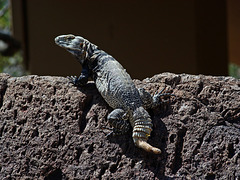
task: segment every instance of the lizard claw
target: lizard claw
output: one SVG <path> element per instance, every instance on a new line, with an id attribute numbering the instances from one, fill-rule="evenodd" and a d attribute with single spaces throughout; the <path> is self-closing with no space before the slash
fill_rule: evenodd
<path id="1" fill-rule="evenodd" d="M 67 77 L 70 81 L 72 83 L 76 86 L 82 86 L 86 84 L 88 80 L 88 78 L 86 76 L 82 75 L 78 76 L 80 77 L 74 76 L 67 76 Z"/>
<path id="2" fill-rule="evenodd" d="M 113 128 L 113 130 L 111 132 L 106 135 L 106 137 L 114 136 L 112 137 L 117 136 L 124 134 L 126 134 L 120 130 L 119 130 L 115 128 Z"/>
<path id="3" fill-rule="evenodd" d="M 69 81 L 75 85 L 77 81 L 78 77 L 77 79 L 77 76 L 67 76 L 67 79 L 69 79 Z"/>
<path id="4" fill-rule="evenodd" d="M 153 97 L 153 102 L 154 106 L 158 106 L 163 104 L 170 103 L 171 99 L 171 95 L 172 96 L 176 97 L 176 95 L 171 93 L 164 93 L 162 92 L 166 89 L 166 85 L 159 93 L 156 91 Z M 168 98 L 167 100 L 165 99 Z"/>
<path id="5" fill-rule="evenodd" d="M 106 135 L 107 138 L 111 136 L 111 134 L 112 136 L 114 132 L 112 131 Z"/>
<path id="6" fill-rule="evenodd" d="M 166 88 L 166 86 L 163 86 L 165 87 L 161 89 L 159 93 L 156 91 L 154 95 L 155 96 L 159 94 L 163 94 L 162 93 Z"/>

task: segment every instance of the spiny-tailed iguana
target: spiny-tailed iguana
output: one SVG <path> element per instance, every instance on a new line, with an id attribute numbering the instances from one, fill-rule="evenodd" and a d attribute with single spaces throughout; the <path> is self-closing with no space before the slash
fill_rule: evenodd
<path id="1" fill-rule="evenodd" d="M 56 44 L 65 49 L 76 57 L 76 59 L 82 64 L 82 71 L 79 78 L 71 76 L 71 81 L 76 85 L 83 85 L 87 83 L 89 77 L 92 77 L 95 82 L 97 89 L 105 100 L 114 110 L 109 114 L 107 118 L 109 122 L 114 128 L 114 134 L 124 133 L 129 130 L 131 125 L 133 129 L 132 137 L 135 145 L 138 147 L 150 152 L 157 154 L 161 153 L 160 149 L 152 146 L 146 142 L 152 130 L 152 121 L 148 112 L 143 108 L 157 107 L 160 103 L 160 96 L 170 95 L 168 93 L 162 94 L 161 92 L 152 96 L 143 89 L 137 89 L 134 84 L 130 76 L 118 61 L 115 60 L 112 56 L 101 50 L 95 45 L 91 43 L 87 40 L 79 36 L 69 35 L 62 35 L 55 38 Z"/>

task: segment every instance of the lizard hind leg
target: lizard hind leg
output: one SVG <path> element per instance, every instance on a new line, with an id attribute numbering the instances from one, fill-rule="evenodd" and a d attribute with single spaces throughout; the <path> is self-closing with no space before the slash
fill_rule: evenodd
<path id="1" fill-rule="evenodd" d="M 169 93 L 163 93 L 163 92 L 166 88 L 165 86 L 160 92 L 156 92 L 153 96 L 143 88 L 139 88 L 138 91 L 144 106 L 146 109 L 158 107 L 158 106 L 166 104 L 166 102 L 170 103 L 170 97 L 172 96 L 176 97 L 176 95 Z M 169 100 L 164 100 L 166 98 Z"/>
<path id="2" fill-rule="evenodd" d="M 169 103 L 170 103 L 171 96 L 176 97 L 176 95 L 169 93 L 164 93 L 162 92 L 166 89 L 166 85 L 159 93 L 156 92 L 152 98 L 153 102 L 152 100 L 152 106 L 155 107 L 156 107 L 163 104 L 163 106 L 166 102 Z M 163 99 L 168 98 L 168 100 L 165 100 Z"/>
<path id="3" fill-rule="evenodd" d="M 114 128 L 112 132 L 111 132 L 106 136 L 109 136 L 111 134 L 115 135 L 119 135 L 127 133 L 129 130 L 131 125 L 130 124 L 128 120 L 128 118 L 125 111 L 121 109 L 117 109 L 113 110 L 108 116 L 107 119 L 110 125 Z"/>

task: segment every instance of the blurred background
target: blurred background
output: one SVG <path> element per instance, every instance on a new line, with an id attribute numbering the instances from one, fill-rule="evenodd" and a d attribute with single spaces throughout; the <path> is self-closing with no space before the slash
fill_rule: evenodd
<path id="1" fill-rule="evenodd" d="M 72 34 L 82 36 L 98 46 L 117 59 L 127 70 L 133 78 L 142 79 L 163 72 L 215 75 L 231 75 L 240 79 L 240 0 L 149 0 L 114 1 L 108 0 L 45 0 L 0 0 L 0 72 L 6 72 L 14 76 L 20 76 L 28 74 L 65 76 L 72 75 L 80 75 L 81 67 L 75 59 L 67 52 L 54 44 L 54 38 L 59 35 L 64 34 Z"/>

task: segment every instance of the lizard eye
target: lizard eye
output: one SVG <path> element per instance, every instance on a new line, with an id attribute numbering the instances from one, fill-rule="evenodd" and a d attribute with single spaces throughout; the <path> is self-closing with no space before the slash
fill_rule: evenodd
<path id="1" fill-rule="evenodd" d="M 74 36 L 67 36 L 66 38 L 67 40 L 71 40 L 74 39 Z"/>

